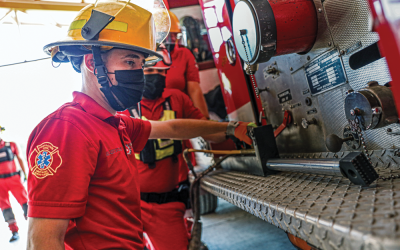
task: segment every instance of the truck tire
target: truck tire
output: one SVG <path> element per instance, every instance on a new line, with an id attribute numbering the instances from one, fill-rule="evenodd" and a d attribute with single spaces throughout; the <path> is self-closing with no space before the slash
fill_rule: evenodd
<path id="1" fill-rule="evenodd" d="M 203 215 L 215 212 L 216 209 L 218 204 L 218 200 L 217 196 L 214 195 L 202 189 L 201 188 L 201 193 L 199 198 L 200 202 L 200 214 Z"/>

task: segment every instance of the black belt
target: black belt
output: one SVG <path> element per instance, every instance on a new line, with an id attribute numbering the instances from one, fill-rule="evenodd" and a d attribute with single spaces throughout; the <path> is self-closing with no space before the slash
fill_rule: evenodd
<path id="1" fill-rule="evenodd" d="M 140 195 L 142 200 L 148 203 L 156 203 L 161 204 L 171 202 L 182 202 L 186 205 L 187 209 L 190 203 L 189 200 L 189 185 L 187 180 L 179 185 L 179 188 L 177 188 L 169 192 L 163 193 L 141 193 Z"/>
<path id="2" fill-rule="evenodd" d="M 11 177 L 15 175 L 19 175 L 21 173 L 19 172 L 14 172 L 12 173 L 6 174 L 2 174 L 1 173 L 0 178 L 7 178 Z"/>

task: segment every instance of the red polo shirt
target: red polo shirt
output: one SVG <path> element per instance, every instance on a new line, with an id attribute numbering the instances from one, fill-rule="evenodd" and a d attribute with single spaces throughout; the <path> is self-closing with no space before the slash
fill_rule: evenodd
<path id="1" fill-rule="evenodd" d="M 152 192 L 160 193 L 172 191 L 182 181 L 186 180 L 188 172 L 187 166 L 183 158 L 182 154 L 179 154 L 177 162 L 173 162 L 172 156 L 155 162 L 155 169 L 150 169 L 147 164 L 146 164 L 141 161 L 137 161 L 138 169 L 140 177 L 140 191 L 145 193 Z M 199 109 L 195 108 L 192 102 L 188 96 L 180 91 L 173 89 L 165 89 L 161 98 L 154 100 L 149 100 L 143 99 L 141 102 L 141 106 L 142 116 L 149 120 L 159 120 L 163 115 L 163 111 L 164 109 L 163 104 L 168 96 L 171 108 L 175 113 L 176 118 L 180 118 L 201 119 L 203 116 Z M 124 110 L 125 114 L 129 114 L 129 112 Z"/>
<path id="2" fill-rule="evenodd" d="M 181 47 L 177 47 L 177 45 L 171 53 L 172 64 L 167 72 L 166 79 L 166 88 L 172 89 L 176 89 L 180 90 L 185 93 L 187 93 L 187 82 L 190 81 L 200 82 L 199 76 L 199 72 L 197 64 L 195 59 L 193 55 L 188 48 Z"/>
<path id="3" fill-rule="evenodd" d="M 17 171 L 15 161 L 14 160 L 10 161 L 0 162 L 0 174 L 6 174 L 13 173 Z M 14 142 L 10 142 L 10 147 L 14 155 L 19 155 L 19 152 L 17 147 L 15 143 Z M 5 146 L 5 142 L 3 139 L 0 143 L 0 149 L 4 147 Z"/>
<path id="4" fill-rule="evenodd" d="M 142 240 L 142 230 L 138 174 L 134 152 L 142 149 L 147 141 L 152 127 L 149 122 L 138 120 L 122 115 L 113 116 L 88 96 L 82 93 L 75 92 L 73 102 L 67 103 L 46 118 L 34 129 L 29 138 L 27 150 L 28 163 L 30 168 L 28 182 L 29 209 L 28 216 L 40 218 L 72 219 L 65 237 L 65 243 L 74 249 L 143 249 Z"/>

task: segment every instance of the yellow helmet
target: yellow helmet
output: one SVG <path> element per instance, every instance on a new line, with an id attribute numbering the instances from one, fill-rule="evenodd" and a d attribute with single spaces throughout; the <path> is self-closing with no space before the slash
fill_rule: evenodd
<path id="1" fill-rule="evenodd" d="M 82 60 L 81 56 L 85 54 L 91 53 L 91 46 L 101 46 L 101 50 L 108 50 L 112 48 L 119 48 L 132 50 L 144 53 L 145 57 L 151 56 L 156 60 L 163 59 L 156 51 L 157 44 L 161 43 L 168 34 L 170 23 L 169 18 L 167 14 L 168 21 L 165 21 L 160 24 L 168 27 L 156 27 L 154 22 L 152 13 L 136 4 L 128 2 L 104 2 L 96 4 L 90 4 L 82 9 L 74 20 L 70 25 L 67 36 L 64 40 L 48 44 L 44 47 L 44 51 L 52 56 L 53 61 L 58 62 L 67 62 L 71 61 L 75 69 L 79 72 L 79 66 Z M 161 36 L 156 32 L 157 30 L 164 31 Z"/>
<path id="2" fill-rule="evenodd" d="M 181 29 L 179 20 L 175 14 L 169 10 L 168 11 L 171 21 L 171 23 L 170 32 L 177 33 L 181 33 Z"/>

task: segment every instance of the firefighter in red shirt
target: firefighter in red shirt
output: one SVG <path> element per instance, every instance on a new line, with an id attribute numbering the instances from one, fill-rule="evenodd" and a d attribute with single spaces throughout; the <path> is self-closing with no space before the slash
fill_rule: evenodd
<path id="1" fill-rule="evenodd" d="M 21 182 L 20 176 L 20 172 L 17 172 L 16 165 L 14 159 L 16 157 L 24 174 L 26 181 L 26 176 L 25 171 L 24 164 L 19 154 L 18 148 L 14 142 L 6 142 L 0 138 L 0 207 L 2 211 L 4 218 L 7 223 L 12 233 L 12 238 L 11 236 L 10 242 L 12 242 L 19 239 L 18 228 L 12 208 L 9 199 L 9 191 L 11 192 L 23 209 L 25 218 L 27 219 L 28 201 L 27 197 L 27 193 Z M 4 127 L 0 127 L 0 131 L 5 131 Z"/>
<path id="2" fill-rule="evenodd" d="M 207 105 L 201 89 L 199 83 L 200 82 L 198 66 L 195 59 L 190 50 L 182 46 L 183 42 L 182 33 L 179 20 L 173 12 L 169 11 L 169 13 L 171 20 L 171 26 L 169 35 L 164 42 L 171 55 L 172 62 L 166 76 L 166 88 L 177 89 L 188 95 L 193 102 L 194 106 L 198 108 L 204 116 L 208 119 L 209 117 Z"/>
<path id="3" fill-rule="evenodd" d="M 182 250 L 188 248 L 188 235 L 184 220 L 185 211 L 189 206 L 189 185 L 187 168 L 182 155 L 182 141 L 169 139 L 149 140 L 143 150 L 135 155 L 138 160 L 138 168 L 140 184 L 142 217 L 143 227 L 153 247 L 158 250 L 171 249 Z M 142 100 L 140 104 L 140 110 L 136 108 L 124 111 L 125 114 L 139 118 L 139 113 L 144 120 L 164 121 L 174 119 L 186 118 L 207 120 L 198 109 L 194 107 L 192 102 L 187 95 L 176 89 L 165 89 L 165 77 L 170 64 L 168 52 L 164 48 L 163 52 L 163 61 L 158 62 L 155 66 L 144 69 L 146 83 Z M 221 142 L 225 140 L 225 134 L 205 137 L 216 142 Z M 179 176 L 187 176 L 182 181 Z"/>
<path id="4" fill-rule="evenodd" d="M 28 188 L 29 210 L 28 249 L 50 249 L 55 250 L 67 248 L 78 249 L 143 249 L 139 183 L 137 164 L 134 154 L 141 151 L 149 139 L 164 138 L 172 138 L 185 139 L 212 134 L 230 134 L 251 144 L 251 139 L 246 135 L 247 123 L 224 123 L 187 119 L 177 119 L 165 121 L 144 121 L 115 113 L 132 107 L 141 100 L 144 86 L 143 68 L 145 59 L 161 57 L 155 52 L 156 44 L 161 42 L 155 32 L 168 33 L 168 27 L 153 26 L 169 22 L 154 23 L 151 12 L 132 3 L 114 2 L 103 2 L 89 5 L 80 11 L 70 26 L 67 39 L 46 45 L 44 49 L 51 55 L 54 62 L 71 62 L 75 70 L 82 73 L 82 92 L 75 92 L 73 101 L 65 104 L 40 122 L 32 132 L 29 139 L 27 152 L 29 168 Z"/>

